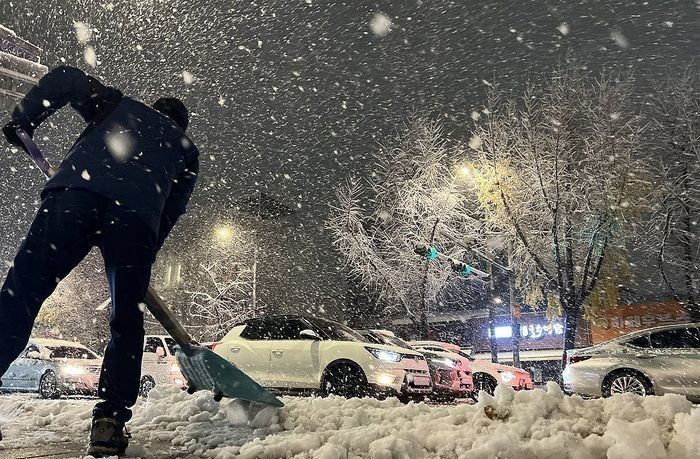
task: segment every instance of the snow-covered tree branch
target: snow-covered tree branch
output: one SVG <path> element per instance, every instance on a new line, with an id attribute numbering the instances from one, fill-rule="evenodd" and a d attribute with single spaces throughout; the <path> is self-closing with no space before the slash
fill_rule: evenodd
<path id="1" fill-rule="evenodd" d="M 475 134 L 479 139 L 480 160 L 477 187 L 488 226 L 502 235 L 512 249 L 511 258 L 519 289 L 525 293 L 528 303 L 537 304 L 547 299 L 550 305 L 561 309 L 566 320 L 565 349 L 573 348 L 578 318 L 584 306 L 594 307 L 618 295 L 608 292 L 618 286 L 620 270 L 610 269 L 623 263 L 625 242 L 639 214 L 640 199 L 647 188 L 641 183 L 640 166 L 636 158 L 642 126 L 639 115 L 631 108 L 629 83 L 616 75 L 604 74 L 594 80 L 575 64 L 562 64 L 542 86 L 531 85 L 521 100 L 501 96 L 496 89 L 491 92 L 485 120 L 477 128 Z"/>

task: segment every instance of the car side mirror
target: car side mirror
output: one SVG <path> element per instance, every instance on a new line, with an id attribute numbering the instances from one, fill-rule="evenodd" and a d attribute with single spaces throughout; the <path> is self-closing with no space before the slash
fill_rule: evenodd
<path id="1" fill-rule="evenodd" d="M 166 353 L 164 348 L 162 346 L 158 346 L 156 349 L 155 353 L 159 358 L 163 358 L 166 357 Z"/>
<path id="2" fill-rule="evenodd" d="M 43 359 L 43 357 L 41 353 L 37 351 L 30 351 L 26 353 L 26 358 L 39 360 Z"/>
<path id="3" fill-rule="evenodd" d="M 307 329 L 300 331 L 299 336 L 299 337 L 303 339 L 319 340 L 321 339 L 319 335 L 315 332 L 314 331 L 309 329 Z"/>

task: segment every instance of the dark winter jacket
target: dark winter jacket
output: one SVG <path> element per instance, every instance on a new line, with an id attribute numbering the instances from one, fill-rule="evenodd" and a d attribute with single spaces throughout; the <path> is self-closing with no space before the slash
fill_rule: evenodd
<path id="1" fill-rule="evenodd" d="M 60 166 L 57 174 L 50 179 L 42 192 L 42 196 L 50 190 L 65 188 L 81 188 L 106 196 L 138 214 L 157 235 L 159 248 L 179 217 L 184 213 L 194 187 L 198 172 L 198 150 L 181 128 L 165 115 L 138 101 L 122 95 L 120 91 L 103 85 L 77 68 L 63 66 L 54 69 L 42 78 L 28 93 L 12 114 L 13 124 L 23 128 L 31 135 L 41 122 L 61 107 L 70 104 L 89 124 L 68 152 Z"/>

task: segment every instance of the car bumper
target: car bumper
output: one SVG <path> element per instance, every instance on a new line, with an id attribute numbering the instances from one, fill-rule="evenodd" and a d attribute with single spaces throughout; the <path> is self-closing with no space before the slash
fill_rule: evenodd
<path id="1" fill-rule="evenodd" d="M 455 369 L 440 369 L 432 372 L 433 380 L 433 392 L 438 394 L 445 395 L 450 394 L 460 396 L 469 394 L 474 390 L 472 374 Z"/>
<path id="2" fill-rule="evenodd" d="M 410 395 L 417 394 L 429 394 L 432 390 L 430 374 L 408 372 L 403 369 L 397 369 L 385 368 L 367 375 L 368 383 L 375 392 L 383 393 L 404 394 Z"/>
<path id="3" fill-rule="evenodd" d="M 596 373 L 575 368 L 568 365 L 562 373 L 563 391 L 568 394 L 575 394 L 584 396 L 597 397 L 602 396 L 601 381 L 600 376 Z"/>
<path id="4" fill-rule="evenodd" d="M 87 375 L 89 376 L 73 377 L 63 377 L 58 380 L 58 388 L 61 393 L 68 394 L 87 394 L 96 395 L 98 390 L 99 377 L 97 376 Z"/>

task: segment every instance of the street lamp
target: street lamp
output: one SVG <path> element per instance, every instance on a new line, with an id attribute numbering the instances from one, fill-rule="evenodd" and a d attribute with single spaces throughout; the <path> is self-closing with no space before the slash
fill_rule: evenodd
<path id="1" fill-rule="evenodd" d="M 234 237 L 235 233 L 233 227 L 230 225 L 223 224 L 216 227 L 214 231 L 214 235 L 216 240 L 221 243 L 228 243 L 232 241 Z"/>

